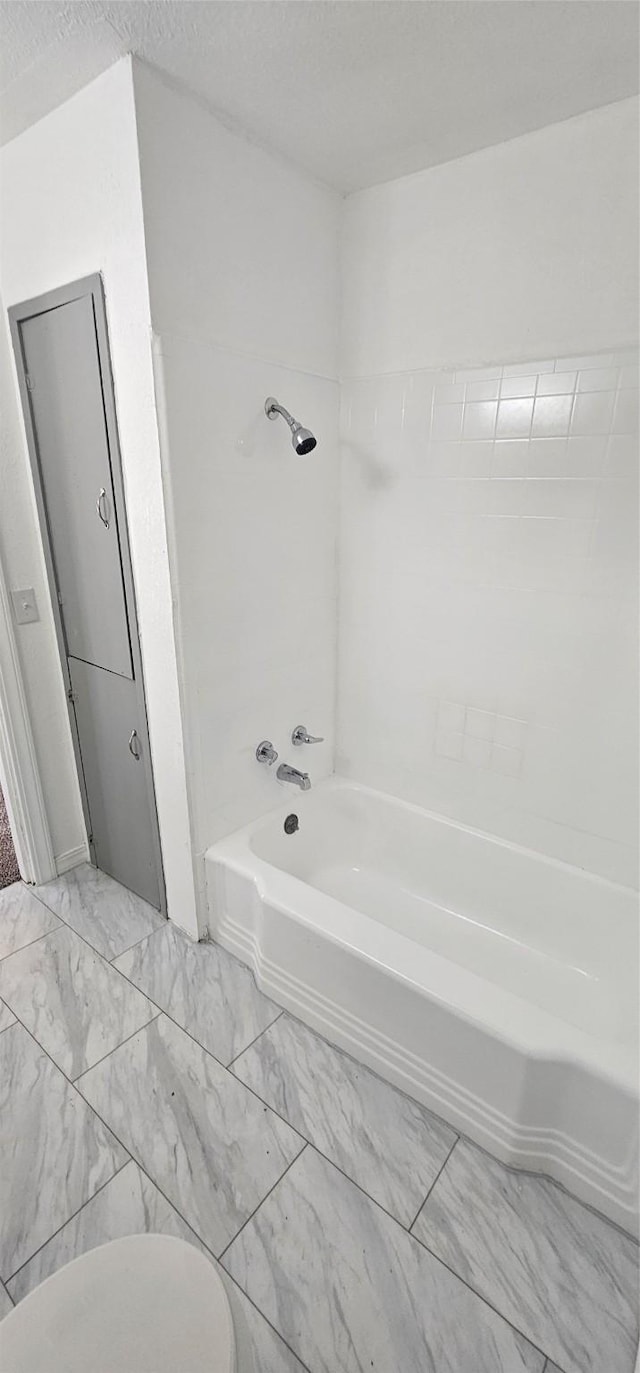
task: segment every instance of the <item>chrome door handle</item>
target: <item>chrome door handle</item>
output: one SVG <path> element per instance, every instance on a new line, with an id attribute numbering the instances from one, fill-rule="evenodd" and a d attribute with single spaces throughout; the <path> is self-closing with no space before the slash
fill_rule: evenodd
<path id="1" fill-rule="evenodd" d="M 325 741 L 322 736 L 311 736 L 304 725 L 299 725 L 292 731 L 291 740 L 294 746 L 299 746 L 305 744 L 314 744 Z"/>
<path id="2" fill-rule="evenodd" d="M 101 487 L 96 504 L 96 511 L 101 521 L 106 529 L 109 529 L 109 519 L 103 512 L 102 504 L 106 499 L 106 491 L 104 487 Z"/>
<path id="3" fill-rule="evenodd" d="M 137 731 L 133 729 L 129 738 L 128 744 L 129 750 L 133 757 L 139 762 L 141 756 L 137 749 L 138 740 Z"/>

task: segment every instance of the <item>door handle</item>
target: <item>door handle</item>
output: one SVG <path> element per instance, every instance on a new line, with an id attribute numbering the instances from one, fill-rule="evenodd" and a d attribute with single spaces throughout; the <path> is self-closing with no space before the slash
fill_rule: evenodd
<path id="1" fill-rule="evenodd" d="M 129 738 L 128 744 L 129 750 L 133 757 L 139 762 L 141 755 L 137 749 L 138 741 L 137 731 L 133 729 Z"/>
<path id="2" fill-rule="evenodd" d="M 103 513 L 103 502 L 106 501 L 106 491 L 104 487 L 101 487 L 96 504 L 96 511 L 101 521 L 106 529 L 109 529 L 109 520 L 105 513 Z"/>

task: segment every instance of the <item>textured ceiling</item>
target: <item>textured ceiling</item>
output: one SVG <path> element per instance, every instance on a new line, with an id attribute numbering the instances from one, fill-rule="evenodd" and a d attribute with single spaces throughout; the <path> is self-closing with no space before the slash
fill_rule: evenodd
<path id="1" fill-rule="evenodd" d="M 312 175 L 342 190 L 369 185 L 454 158 L 635 93 L 638 88 L 638 6 L 629 0 L 367 0 L 71 0 L 2 0 L 0 7 L 0 130 L 5 143 L 61 103 L 126 52 L 134 52 L 255 139 L 282 154 Z"/>

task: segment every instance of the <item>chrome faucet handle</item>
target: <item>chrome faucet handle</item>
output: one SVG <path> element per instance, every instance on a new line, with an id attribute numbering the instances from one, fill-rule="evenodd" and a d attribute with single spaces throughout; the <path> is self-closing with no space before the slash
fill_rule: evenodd
<path id="1" fill-rule="evenodd" d="M 265 765 L 270 766 L 278 759 L 278 754 L 270 741 L 265 740 L 260 743 L 256 749 L 255 754 L 257 761 Z"/>
<path id="2" fill-rule="evenodd" d="M 307 728 L 303 725 L 299 725 L 292 731 L 291 739 L 293 746 L 299 746 L 305 744 L 314 744 L 325 741 L 322 736 L 313 736 L 308 733 Z"/>

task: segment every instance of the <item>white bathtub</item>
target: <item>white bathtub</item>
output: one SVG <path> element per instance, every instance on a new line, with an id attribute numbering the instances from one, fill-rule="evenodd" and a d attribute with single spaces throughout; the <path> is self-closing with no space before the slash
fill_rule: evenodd
<path id="1" fill-rule="evenodd" d="M 314 1028 L 423 1103 L 506 1163 L 547 1173 L 632 1232 L 637 1233 L 638 1032 L 638 913 L 634 892 L 353 784 L 334 779 L 303 795 L 291 788 L 279 809 L 214 845 L 206 856 L 211 935 L 252 967 L 260 987 Z M 293 812 L 300 818 L 298 832 L 286 834 L 283 820 Z"/>

